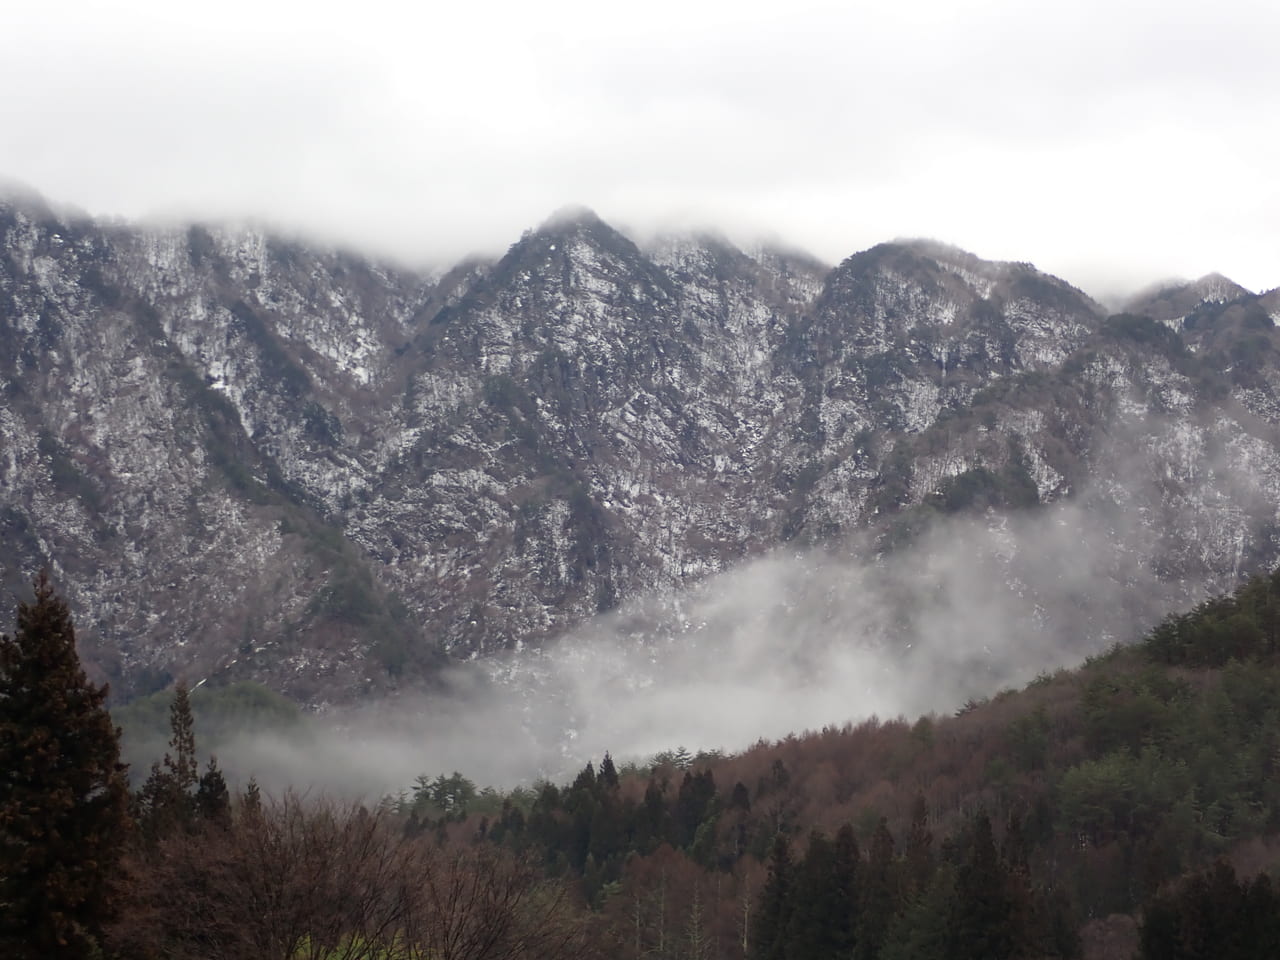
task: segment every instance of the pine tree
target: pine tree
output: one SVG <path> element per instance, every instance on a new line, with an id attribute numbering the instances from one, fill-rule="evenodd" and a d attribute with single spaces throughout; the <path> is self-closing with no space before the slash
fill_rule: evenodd
<path id="1" fill-rule="evenodd" d="M 845 958 L 851 957 L 855 948 L 858 919 L 860 852 L 852 826 L 846 822 L 837 832 L 834 844 L 834 871 L 832 884 L 843 906 L 843 917 L 837 926 L 836 939 L 839 955 Z"/>
<path id="2" fill-rule="evenodd" d="M 768 867 L 768 874 L 751 930 L 749 956 L 753 960 L 783 960 L 785 955 L 786 938 L 793 905 L 793 870 L 788 839 L 779 833 L 774 840 Z"/>
<path id="3" fill-rule="evenodd" d="M 221 826 L 229 826 L 231 821 L 231 809 L 230 794 L 224 777 L 217 765 L 216 758 L 211 756 L 205 773 L 200 777 L 194 799 L 196 813 L 204 821 Z"/>
<path id="4" fill-rule="evenodd" d="M 616 791 L 619 787 L 619 778 L 613 761 L 609 753 L 606 752 L 600 766 L 598 780 L 602 787 L 610 791 Z"/>
<path id="5" fill-rule="evenodd" d="M 789 922 L 786 950 L 787 960 L 847 960 L 853 948 L 850 876 L 850 864 L 839 862 L 838 857 L 847 856 L 848 851 L 838 852 L 835 844 L 816 832 L 811 835 L 806 855 L 796 868 L 795 875 L 793 905 Z"/>
<path id="6" fill-rule="evenodd" d="M 250 777 L 241 794 L 240 801 L 240 815 L 245 818 L 252 819 L 262 816 L 263 807 L 260 788 L 254 776 Z"/>
<path id="7" fill-rule="evenodd" d="M 134 798 L 135 815 L 143 835 L 149 841 L 154 842 L 175 828 L 189 828 L 193 823 L 197 810 L 196 789 L 199 783 L 193 720 L 188 689 L 184 681 L 178 679 L 170 707 L 170 751 L 165 754 L 163 764 L 153 763 L 147 779 Z"/>
<path id="8" fill-rule="evenodd" d="M 950 927 L 955 911 L 955 881 L 954 866 L 944 862 L 934 870 L 928 886 L 892 923 L 880 952 L 880 960 L 947 960 L 951 955 L 952 936 Z"/>
<path id="9" fill-rule="evenodd" d="M 171 738 L 169 743 L 172 753 L 165 756 L 164 767 L 172 777 L 175 790 L 179 795 L 190 796 L 198 784 L 198 765 L 195 746 L 194 723 L 187 684 L 180 678 L 175 685 L 174 695 L 170 708 L 170 718 Z"/>
<path id="10" fill-rule="evenodd" d="M 1008 877 L 997 853 L 989 817 L 979 813 L 972 826 L 972 838 L 968 853 L 957 874 L 955 906 L 951 927 L 951 956 L 956 960 L 1003 960 L 1014 956 L 1021 941 L 1021 931 L 1017 930 L 1014 906 L 1009 895 Z"/>
<path id="11" fill-rule="evenodd" d="M 76 654 L 74 629 L 67 604 L 56 595 L 44 571 L 35 582 L 34 602 L 18 606 L 15 636 L 0 636 L 0 955 L 17 960 L 74 960 L 99 954 L 104 927 L 115 917 L 115 877 L 129 825 L 125 767 L 119 762 L 119 734 L 104 706 L 108 688 L 90 684 Z"/>
<path id="12" fill-rule="evenodd" d="M 923 795 L 917 795 L 913 804 L 911 823 L 904 845 L 904 893 L 909 900 L 923 895 L 929 884 L 934 870 L 934 862 L 932 846 L 933 840 L 932 834 L 928 827 L 928 807 Z"/>
<path id="13" fill-rule="evenodd" d="M 855 960 L 876 960 L 899 905 L 894 880 L 895 844 L 886 819 L 882 817 L 872 837 L 860 897 Z"/>

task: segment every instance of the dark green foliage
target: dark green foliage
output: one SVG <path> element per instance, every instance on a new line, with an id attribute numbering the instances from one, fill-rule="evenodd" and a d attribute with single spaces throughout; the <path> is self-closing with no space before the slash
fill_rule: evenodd
<path id="1" fill-rule="evenodd" d="M 1190 697 L 1190 692 L 1186 685 L 1158 671 L 1149 671 L 1136 676 L 1121 674 L 1097 674 L 1087 682 L 1081 701 L 1087 744 L 1098 754 L 1125 747 L 1135 751 L 1146 745 L 1167 742 Z"/>
<path id="2" fill-rule="evenodd" d="M 1030 713 L 1014 721 L 1010 726 L 1009 734 L 1010 752 L 1014 763 L 1023 771 L 1032 771 L 1042 769 L 1046 760 L 1049 743 L 1049 721 L 1046 711 L 1040 706 Z"/>
<path id="3" fill-rule="evenodd" d="M 1153 835 L 1163 820 L 1171 815 L 1191 787 L 1191 777 L 1184 763 L 1176 760 L 1167 760 L 1151 747 L 1136 755 L 1124 748 L 1096 760 L 1086 760 L 1065 771 L 1060 782 L 1060 818 L 1064 825 L 1095 843 L 1105 843 L 1120 837 L 1134 838 Z"/>
<path id="4" fill-rule="evenodd" d="M 194 719 L 192 714 L 188 687 L 181 678 L 176 684 L 170 711 L 170 728 L 171 732 L 170 747 L 173 753 L 165 755 L 164 766 L 179 793 L 189 794 L 198 783 L 198 767 L 195 748 Z"/>
<path id="5" fill-rule="evenodd" d="M 196 750 L 195 725 L 191 698 L 185 683 L 179 680 L 175 686 L 169 708 L 170 748 L 161 762 L 153 763 L 148 778 L 133 797 L 133 808 L 143 837 L 152 847 L 175 831 L 193 832 L 199 824 L 208 824 L 227 827 L 231 824 L 231 804 L 229 788 L 215 758 L 211 756 L 204 774 L 199 774 Z M 249 786 L 254 803 L 260 803 L 257 785 L 251 780 Z"/>
<path id="6" fill-rule="evenodd" d="M 868 862 L 862 872 L 860 891 L 858 924 L 854 957 L 858 960 L 875 960 L 879 955 L 894 915 L 900 905 L 894 867 L 895 844 L 885 819 L 881 818 L 871 839 Z"/>
<path id="7" fill-rule="evenodd" d="M 118 735 L 104 706 L 107 689 L 89 684 L 76 653 L 74 630 L 66 603 L 56 596 L 44 572 L 36 579 L 33 603 L 19 605 L 15 635 L 0 637 L 0 907 L 0 954 L 15 960 L 70 960 L 98 956 L 103 931 L 115 916 L 118 862 L 129 830 L 125 769 L 119 761 Z"/>
<path id="8" fill-rule="evenodd" d="M 1038 491 L 1025 465 L 1019 461 L 1012 461 L 997 473 L 985 467 L 974 468 L 947 479 L 935 493 L 925 499 L 928 504 L 946 513 L 952 513 L 964 510 L 996 508 L 1025 508 L 1039 504 Z"/>
<path id="9" fill-rule="evenodd" d="M 714 780 L 709 769 L 696 774 L 686 771 L 677 796 L 673 814 L 674 835 L 672 839 L 676 846 L 686 847 L 692 843 L 699 826 L 708 814 L 713 813 L 712 806 L 717 795 Z"/>
<path id="10" fill-rule="evenodd" d="M 255 777 L 250 777 L 241 795 L 241 807 L 243 815 L 250 818 L 260 814 L 262 807 L 261 792 Z"/>
<path id="11" fill-rule="evenodd" d="M 950 932 L 950 926 L 955 908 L 955 871 L 952 865 L 943 863 L 934 873 L 927 887 L 919 897 L 894 919 L 880 954 L 881 960 L 949 960 L 953 939 Z"/>
<path id="12" fill-rule="evenodd" d="M 913 805 L 910 827 L 904 842 L 904 861 L 902 867 L 904 897 L 909 900 L 922 896 L 932 875 L 935 865 L 933 846 L 933 837 L 928 825 L 928 807 L 923 795 L 918 795 Z"/>
<path id="13" fill-rule="evenodd" d="M 805 858 L 796 866 L 792 908 L 787 922 L 786 960 L 844 960 L 851 955 L 854 944 L 854 881 L 856 874 L 856 847 L 847 846 L 853 835 L 850 829 L 844 839 L 843 850 L 819 833 L 811 834 Z"/>
<path id="14" fill-rule="evenodd" d="M 786 837 L 780 834 L 775 837 L 768 862 L 768 874 L 755 915 L 750 937 L 749 952 L 750 960 L 787 960 L 786 945 L 794 902 L 793 897 L 794 876 L 789 843 Z"/>
<path id="15" fill-rule="evenodd" d="M 1176 889 L 1163 893 L 1147 905 L 1141 932 L 1140 960 L 1269 960 L 1280 955 L 1280 899 L 1266 873 L 1249 883 L 1239 883 L 1231 866 L 1224 861 L 1217 861 L 1209 870 L 1193 876 Z"/>
<path id="16" fill-rule="evenodd" d="M 617 771 L 610 754 L 606 752 L 602 761 L 598 777 L 598 781 L 602 787 L 608 790 L 616 790 L 619 785 L 619 780 Z"/>
<path id="17" fill-rule="evenodd" d="M 856 946 L 856 933 L 858 921 L 860 862 L 860 851 L 852 826 L 846 822 L 837 832 L 834 843 L 834 860 L 831 878 L 832 897 L 829 913 L 836 928 L 832 937 L 832 942 L 841 958 L 851 957 Z"/>
<path id="18" fill-rule="evenodd" d="M 1109 317 L 1103 324 L 1102 331 L 1105 335 L 1117 340 L 1128 341 L 1150 348 L 1155 348 L 1172 357 L 1180 357 L 1186 353 L 1186 347 L 1180 335 L 1168 326 L 1145 316 L 1129 314 L 1120 314 Z"/>
<path id="19" fill-rule="evenodd" d="M 989 819 L 984 813 L 975 819 L 966 855 L 957 872 L 950 936 L 949 960 L 1005 960 L 1014 956 L 1020 940 L 1015 909 L 1007 873 L 998 856 Z"/>
<path id="20" fill-rule="evenodd" d="M 134 798 L 135 815 L 145 837 L 153 842 L 175 829 L 191 829 L 197 812 L 196 791 L 200 781 L 196 756 L 194 723 L 188 690 L 184 681 L 179 680 L 175 686 L 169 713 L 170 738 L 169 747 L 161 763 L 153 764 L 148 778 Z"/>
<path id="21" fill-rule="evenodd" d="M 195 811 L 197 816 L 204 821 L 223 826 L 230 826 L 231 810 L 230 795 L 225 779 L 217 766 L 216 758 L 211 757 L 205 773 L 200 777 L 194 797 Z"/>
<path id="22" fill-rule="evenodd" d="M 421 816 L 435 818 L 448 817 L 459 819 L 465 817 L 468 807 L 476 800 L 478 793 L 476 784 L 455 770 L 450 776 L 439 775 L 433 779 L 425 774 L 417 776 L 411 800 L 411 808 Z"/>
<path id="23" fill-rule="evenodd" d="M 419 637 L 406 606 L 396 594 L 385 592 L 375 581 L 368 563 L 337 529 L 317 521 L 308 521 L 305 532 L 307 549 L 326 573 L 326 585 L 318 590 L 307 605 L 306 616 L 334 621 L 358 629 L 363 635 L 372 639 L 371 651 L 392 677 L 401 675 L 413 660 L 420 662 L 431 652 L 415 642 Z"/>
<path id="24" fill-rule="evenodd" d="M 651 852 L 660 844 L 667 833 L 669 820 L 663 786 L 655 780 L 650 780 L 646 787 L 643 800 L 636 812 L 634 830 L 635 846 L 638 851 L 646 854 Z"/>
<path id="25" fill-rule="evenodd" d="M 190 711 L 206 748 L 215 751 L 237 735 L 270 732 L 282 733 L 301 730 L 303 715 L 296 704 L 259 684 L 246 680 L 222 687 L 205 684 L 190 693 Z M 174 697 L 173 689 L 166 689 L 113 708 L 112 715 L 123 731 L 123 744 L 131 759 L 149 761 L 150 757 L 143 752 L 148 743 L 161 742 L 171 733 L 170 714 Z"/>
<path id="26" fill-rule="evenodd" d="M 1144 641 L 1144 649 L 1153 661 L 1167 665 L 1222 666 L 1231 659 L 1272 658 L 1280 649 L 1280 570 L 1268 576 L 1255 577 L 1232 596 L 1215 598 L 1203 603 L 1189 613 L 1167 617 Z"/>

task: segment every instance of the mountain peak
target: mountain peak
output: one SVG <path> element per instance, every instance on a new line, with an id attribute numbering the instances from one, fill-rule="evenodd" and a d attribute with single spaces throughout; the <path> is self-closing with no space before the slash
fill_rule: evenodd
<path id="1" fill-rule="evenodd" d="M 1189 289 L 1199 296 L 1202 302 L 1209 301 L 1226 302 L 1249 294 L 1250 291 L 1218 272 L 1211 272 L 1188 284 Z"/>
<path id="2" fill-rule="evenodd" d="M 22 181 L 6 177 L 0 177 L 0 209 L 18 210 L 41 218 L 52 216 L 52 208 L 44 196 Z"/>
<path id="3" fill-rule="evenodd" d="M 537 232 L 560 232 L 577 228 L 594 228 L 608 225 L 590 208 L 583 205 L 570 204 L 562 207 L 553 212 L 539 227 Z"/>
<path id="4" fill-rule="evenodd" d="M 1124 312 L 1149 316 L 1156 321 L 1167 322 L 1179 321 L 1204 303 L 1226 303 L 1249 295 L 1250 291 L 1219 273 L 1213 272 L 1192 281 L 1180 280 L 1165 281 L 1136 294 L 1124 304 Z"/>

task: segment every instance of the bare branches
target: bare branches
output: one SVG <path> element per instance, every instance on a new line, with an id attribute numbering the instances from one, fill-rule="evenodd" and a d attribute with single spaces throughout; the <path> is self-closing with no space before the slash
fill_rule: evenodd
<path id="1" fill-rule="evenodd" d="M 544 880 L 536 867 L 491 848 L 439 849 L 427 837 L 406 838 L 388 811 L 289 796 L 243 812 L 231 829 L 210 827 L 196 834 L 176 832 L 134 865 L 137 904 L 130 927 L 119 931 L 118 945 L 134 955 L 237 960 L 533 960 L 574 954 L 573 943 L 582 934 L 560 886 Z"/>
<path id="2" fill-rule="evenodd" d="M 533 865 L 492 848 L 479 848 L 431 851 L 422 880 L 423 908 L 415 911 L 412 925 L 405 928 L 408 960 L 502 960 L 563 956 L 572 953 L 570 946 L 582 931 L 572 921 L 563 887 L 547 881 Z"/>

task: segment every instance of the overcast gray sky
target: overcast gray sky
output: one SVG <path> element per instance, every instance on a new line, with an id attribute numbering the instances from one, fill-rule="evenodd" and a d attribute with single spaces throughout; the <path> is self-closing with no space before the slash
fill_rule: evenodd
<path id="1" fill-rule="evenodd" d="M 622 5 L 600 1 L 441 3 L 119 0 L 9 1 L 0 12 L 0 173 L 96 214 L 261 219 L 414 261 L 448 260 L 473 251 L 500 251 L 560 205 L 585 203 L 610 222 L 640 231 L 672 225 L 715 225 L 738 237 L 768 233 L 832 261 L 897 236 L 932 236 L 990 258 L 1028 260 L 1100 296 L 1169 276 L 1221 271 L 1254 290 L 1280 285 L 1280 5 L 1271 0 L 1077 0 L 1051 5 L 1020 0 L 900 0 L 896 3 L 660 0 Z"/>

